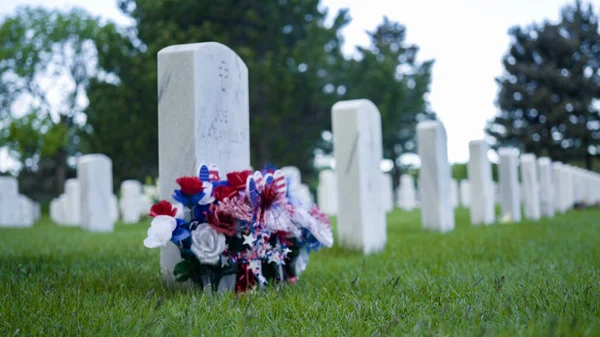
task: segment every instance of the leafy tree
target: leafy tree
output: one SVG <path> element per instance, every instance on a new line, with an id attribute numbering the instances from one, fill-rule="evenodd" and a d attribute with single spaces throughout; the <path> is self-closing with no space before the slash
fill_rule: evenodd
<path id="1" fill-rule="evenodd" d="M 2 120 L 0 127 L 0 146 L 8 146 L 12 153 L 24 166 L 23 170 L 30 173 L 23 176 L 34 176 L 43 160 L 43 167 L 52 167 L 44 173 L 54 175 L 50 179 L 54 184 L 39 184 L 48 188 L 47 193 L 61 193 L 69 169 L 66 159 L 77 154 L 79 145 L 79 132 L 85 123 L 84 110 L 87 104 L 86 89 L 91 78 L 100 78 L 109 75 L 96 66 L 97 50 L 105 47 L 103 37 L 118 35 L 115 25 L 110 24 L 102 25 L 98 19 L 79 9 L 63 12 L 41 8 L 22 7 L 12 16 L 7 17 L 0 26 L 0 116 Z"/>
<path id="2" fill-rule="evenodd" d="M 420 120 L 435 119 L 435 113 L 430 111 L 427 99 L 431 78 L 432 60 L 417 62 L 418 46 L 409 44 L 405 41 L 406 37 L 406 27 L 385 17 L 383 21 L 373 32 L 368 32 L 372 44 L 367 48 L 358 47 L 358 60 L 351 60 L 344 71 L 345 75 L 346 94 L 342 98 L 349 99 L 368 98 L 379 108 L 382 120 L 383 152 L 384 158 L 394 161 L 394 167 L 392 171 L 395 187 L 399 182 L 400 171 L 399 164 L 399 156 L 408 153 L 413 153 L 417 150 L 416 141 L 416 125 Z"/>
<path id="3" fill-rule="evenodd" d="M 515 27 L 510 30 L 512 45 L 502 60 L 506 71 L 497 81 L 500 86 L 497 102 L 501 112 L 487 124 L 486 132 L 496 139 L 495 148 L 508 145 L 518 147 L 523 151 L 551 157 L 555 160 L 570 161 L 580 158 L 585 158 L 587 168 L 591 168 L 592 158 L 600 152 L 600 125 L 598 108 L 596 99 L 600 94 L 600 36 L 598 32 L 598 20 L 591 7 L 584 9 L 578 0 L 574 5 L 563 7 L 560 23 L 554 24 L 547 22 L 524 28 Z"/>
<path id="4" fill-rule="evenodd" d="M 332 85 L 336 86 L 335 70 L 344 60 L 340 51 L 341 42 L 339 31 L 348 21 L 345 11 L 339 12 L 331 28 L 324 27 L 325 13 L 318 10 L 319 0 L 257 1 L 221 1 L 216 7 L 214 1 L 184 1 L 120 0 L 120 6 L 125 13 L 135 19 L 138 44 L 136 50 L 127 58 L 114 62 L 120 82 L 112 84 L 92 84 L 88 114 L 88 121 L 93 130 L 89 140 L 90 148 L 109 154 L 113 159 L 116 176 L 134 175 L 141 179 L 157 167 L 157 150 L 156 53 L 168 45 L 209 41 L 221 42 L 233 49 L 245 62 L 249 70 L 251 129 L 251 152 L 253 167 L 259 167 L 267 163 L 298 166 L 304 174 L 311 172 L 313 152 L 322 130 L 330 127 L 330 108 L 337 98 L 336 94 L 326 89 Z M 113 57 L 106 57 L 103 62 L 110 62 Z M 102 62 L 102 67 L 112 68 Z"/>

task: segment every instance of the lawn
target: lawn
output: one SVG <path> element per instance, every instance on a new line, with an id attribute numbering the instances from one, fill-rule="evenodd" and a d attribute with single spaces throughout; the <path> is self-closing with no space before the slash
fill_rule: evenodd
<path id="1" fill-rule="evenodd" d="M 424 232 L 420 227 L 419 213 L 396 211 L 388 216 L 388 244 L 385 252 L 367 257 L 335 247 L 313 254 L 308 268 L 297 285 L 237 296 L 233 294 L 214 296 L 196 291 L 179 289 L 169 290 L 163 286 L 159 274 L 158 251 L 142 247 L 148 222 L 132 226 L 118 225 L 114 234 L 86 233 L 77 228 L 57 227 L 46 220 L 30 229 L 0 229 L 0 336 L 25 335 L 63 336 L 219 336 L 373 336 L 396 335 L 443 336 L 600 336 L 600 210 L 573 211 L 550 220 L 473 227 L 468 224 L 468 212 L 461 208 L 457 213 L 457 229 L 446 234 Z"/>

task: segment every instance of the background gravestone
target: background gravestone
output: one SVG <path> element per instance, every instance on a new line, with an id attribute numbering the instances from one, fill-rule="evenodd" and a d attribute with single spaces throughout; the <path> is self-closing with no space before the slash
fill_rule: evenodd
<path id="1" fill-rule="evenodd" d="M 528 219 L 537 221 L 541 218 L 540 201 L 537 168 L 537 163 L 536 156 L 532 154 L 522 154 L 520 159 L 521 165 L 521 175 L 523 183 L 522 184 L 524 192 L 524 202 L 525 217 Z"/>
<path id="2" fill-rule="evenodd" d="M 469 150 L 470 158 L 468 164 L 468 175 L 470 183 L 470 191 L 471 197 L 470 214 L 471 224 L 476 225 L 483 224 L 488 225 L 494 222 L 495 206 L 495 195 L 494 184 L 492 180 L 492 169 L 491 164 L 488 158 L 488 144 L 483 140 L 474 140 L 469 143 Z"/>
<path id="3" fill-rule="evenodd" d="M 81 227 L 92 232 L 112 232 L 114 229 L 114 220 L 111 216 L 113 190 L 112 161 L 106 155 L 100 154 L 89 154 L 80 157 L 77 164 L 77 175 L 80 183 L 81 203 Z"/>
<path id="4" fill-rule="evenodd" d="M 317 201 L 319 206 L 324 213 L 330 216 L 334 216 L 338 214 L 337 182 L 336 173 L 332 170 L 323 170 L 319 172 L 319 184 L 317 188 Z"/>
<path id="5" fill-rule="evenodd" d="M 339 241 L 342 246 L 362 251 L 365 255 L 384 249 L 387 240 L 385 212 L 381 200 L 381 177 L 380 164 L 382 157 L 382 150 L 381 117 L 377 108 L 371 101 L 364 99 L 337 102 L 332 108 L 332 128 L 334 139 L 334 152 L 336 165 L 338 212 L 337 220 Z"/>
<path id="6" fill-rule="evenodd" d="M 421 166 L 419 174 L 419 191 L 422 223 L 424 229 L 442 232 L 447 232 L 453 230 L 455 226 L 454 210 L 451 204 L 450 169 L 447 152 L 447 136 L 446 131 L 443 125 L 440 121 L 425 121 L 418 123 L 417 128 L 418 152 L 421 162 Z"/>
<path id="7" fill-rule="evenodd" d="M 19 206 L 20 203 L 19 198 L 19 192 L 17 179 L 10 176 L 0 176 L 0 226 L 5 227 L 14 226 L 18 226 L 20 222 L 19 215 L 20 217 Z"/>
<path id="8" fill-rule="evenodd" d="M 510 217 L 510 221 L 515 222 L 521 222 L 521 199 L 520 188 L 518 178 L 518 151 L 514 148 L 499 148 L 499 180 L 501 192 L 501 203 L 502 215 L 505 217 Z"/>
<path id="9" fill-rule="evenodd" d="M 554 188 L 552 172 L 552 164 L 550 158 L 546 157 L 542 157 L 537 160 L 539 175 L 539 191 L 540 201 L 541 215 L 545 217 L 553 217 L 555 212 L 554 203 Z"/>

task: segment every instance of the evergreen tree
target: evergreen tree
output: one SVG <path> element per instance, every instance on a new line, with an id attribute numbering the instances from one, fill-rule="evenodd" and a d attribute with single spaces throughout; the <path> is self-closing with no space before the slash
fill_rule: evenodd
<path id="1" fill-rule="evenodd" d="M 487 124 L 486 132 L 496 139 L 495 148 L 508 145 L 517 147 L 525 152 L 534 153 L 540 156 L 550 156 L 553 160 L 568 161 L 585 157 L 587 167 L 591 169 L 592 157 L 600 153 L 600 128 L 598 108 L 594 101 L 600 94 L 600 40 L 597 17 L 593 12 L 591 5 L 585 10 L 578 0 L 574 5 L 563 8 L 560 22 L 556 24 L 547 22 L 525 28 L 515 27 L 510 30 L 512 45 L 502 61 L 506 71 L 497 81 L 500 87 L 497 102 L 501 112 Z"/>

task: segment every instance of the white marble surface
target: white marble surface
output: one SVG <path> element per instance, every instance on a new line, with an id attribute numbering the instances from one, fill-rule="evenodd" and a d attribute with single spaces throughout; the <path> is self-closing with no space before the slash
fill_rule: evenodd
<path id="1" fill-rule="evenodd" d="M 35 201 L 33 202 L 34 210 L 34 222 L 36 222 L 40 220 L 41 218 L 41 206 L 39 202 Z"/>
<path id="2" fill-rule="evenodd" d="M 451 179 L 451 204 L 453 208 L 457 208 L 460 204 L 459 203 L 460 196 L 459 195 L 459 185 L 457 180 L 455 179 Z"/>
<path id="3" fill-rule="evenodd" d="M 421 165 L 419 175 L 419 189 L 422 223 L 424 229 L 442 232 L 447 232 L 453 230 L 455 226 L 454 210 L 451 204 L 451 186 L 450 188 L 451 172 L 447 152 L 447 136 L 446 131 L 443 125 L 440 121 L 426 121 L 418 124 L 417 129 L 418 153 L 421 161 Z"/>
<path id="4" fill-rule="evenodd" d="M 81 227 L 86 230 L 93 232 L 112 232 L 114 229 L 114 224 L 115 220 L 111 217 L 111 200 L 113 193 L 112 162 L 106 155 L 100 154 L 90 154 L 79 157 L 77 165 L 77 177 L 80 183 L 81 205 Z"/>
<path id="5" fill-rule="evenodd" d="M 461 205 L 466 208 L 470 208 L 471 204 L 471 189 L 469 180 L 464 179 L 459 182 L 460 202 Z"/>
<path id="6" fill-rule="evenodd" d="M 470 213 L 471 225 L 488 225 L 494 223 L 495 207 L 495 184 L 492 179 L 492 169 L 491 164 L 488 158 L 488 144 L 483 140 L 474 140 L 469 143 L 469 150 L 468 175 L 470 183 L 470 194 L 471 198 Z"/>
<path id="7" fill-rule="evenodd" d="M 552 162 L 552 182 L 554 194 L 553 195 L 553 202 L 555 213 L 563 213 L 566 211 L 568 202 L 567 200 L 566 185 L 566 174 L 564 170 L 564 165 L 560 162 Z"/>
<path id="8" fill-rule="evenodd" d="M 387 173 L 382 173 L 381 192 L 382 204 L 383 208 L 386 213 L 392 212 L 394 208 L 393 191 L 393 183 L 391 174 Z"/>
<path id="9" fill-rule="evenodd" d="M 579 203 L 585 202 L 585 196 L 586 188 L 585 184 L 586 182 L 583 174 L 583 170 L 577 167 L 571 167 L 571 172 L 573 176 L 573 201 Z"/>
<path id="10" fill-rule="evenodd" d="M 337 224 L 338 228 L 338 241 L 341 246 L 362 251 L 364 255 L 384 250 L 387 241 L 385 212 L 381 201 L 381 177 L 380 164 L 382 157 L 382 146 L 381 117 L 377 108 L 371 101 L 364 99 L 337 102 L 332 108 L 332 129 L 334 137 L 334 150 L 336 166 L 338 206 Z"/>
<path id="11" fill-rule="evenodd" d="M 140 221 L 140 217 L 141 211 L 140 211 L 142 192 L 142 186 L 140 182 L 136 180 L 126 180 L 121 183 L 120 190 L 120 197 L 119 204 L 121 212 L 120 212 L 123 223 L 128 224 L 135 224 Z"/>
<path id="12" fill-rule="evenodd" d="M 301 180 L 301 173 L 299 169 L 297 167 L 293 166 L 285 166 L 280 169 L 284 175 L 285 175 L 290 186 L 294 186 L 295 187 L 301 185 L 302 181 Z"/>
<path id="13" fill-rule="evenodd" d="M 0 227 L 6 227 L 19 226 L 20 222 L 19 215 L 20 217 L 19 206 L 19 195 L 18 182 L 15 177 L 7 176 L 0 176 Z"/>
<path id="14" fill-rule="evenodd" d="M 78 179 L 74 178 L 66 179 L 64 189 L 66 198 L 64 212 L 65 217 L 63 221 L 66 225 L 75 226 L 79 226 L 81 221 L 81 202 L 80 185 Z"/>
<path id="15" fill-rule="evenodd" d="M 410 211 L 414 210 L 417 206 L 416 201 L 416 191 L 414 179 L 411 175 L 407 174 L 403 174 L 400 178 L 400 185 L 398 189 L 397 205 L 401 209 L 406 211 Z"/>
<path id="16" fill-rule="evenodd" d="M 501 201 L 502 217 L 509 217 L 512 222 L 521 222 L 521 207 L 520 188 L 518 178 L 518 150 L 510 147 L 500 148 L 498 152 L 499 156 L 499 181 L 502 199 Z"/>
<path id="17" fill-rule="evenodd" d="M 58 210 L 57 215 L 57 219 L 56 223 L 59 225 L 63 226 L 67 226 L 67 220 L 68 204 L 66 194 L 63 193 L 58 196 L 56 200 L 57 200 Z"/>
<path id="18" fill-rule="evenodd" d="M 319 172 L 319 184 L 317 188 L 317 201 L 319 206 L 324 213 L 330 216 L 334 216 L 338 213 L 337 180 L 335 172 L 332 170 L 323 170 Z"/>
<path id="19" fill-rule="evenodd" d="M 227 46 L 213 42 L 169 46 L 158 52 L 158 94 L 159 172 L 160 181 L 159 190 L 159 198 L 173 201 L 171 196 L 177 187 L 176 179 L 182 176 L 194 175 L 202 163 L 217 165 L 222 175 L 232 171 L 248 169 L 250 165 L 248 69 L 241 58 Z M 171 243 L 165 248 L 161 249 L 161 269 L 164 280 L 170 284 L 173 280 L 173 267 L 181 260 L 178 248 Z"/>
<path id="20" fill-rule="evenodd" d="M 49 205 L 49 214 L 51 221 L 55 223 L 55 224 L 59 224 L 59 213 L 61 212 L 60 208 L 60 204 L 58 198 L 53 198 L 55 199 L 52 199 Z"/>
<path id="21" fill-rule="evenodd" d="M 539 186 L 540 206 L 541 214 L 542 216 L 550 218 L 554 217 L 555 212 L 554 203 L 554 188 L 552 172 L 552 163 L 550 158 L 546 157 L 541 157 L 537 160 L 537 164 L 539 173 Z"/>
<path id="22" fill-rule="evenodd" d="M 34 211 L 33 204 L 32 200 L 23 194 L 19 194 L 19 222 L 17 225 L 20 227 L 29 227 L 33 226 L 34 220 Z"/>
<path id="23" fill-rule="evenodd" d="M 523 201 L 524 207 L 524 214 L 526 219 L 537 221 L 541 218 L 541 210 L 539 190 L 537 166 L 537 157 L 533 154 L 522 154 L 520 158 L 521 176 L 524 193 L 524 197 Z"/>
<path id="24" fill-rule="evenodd" d="M 120 215 L 119 208 L 119 204 L 117 196 L 113 193 L 110 198 L 110 219 L 115 223 L 119 221 Z"/>
<path id="25" fill-rule="evenodd" d="M 140 206 L 139 204 L 140 217 L 143 217 L 148 215 L 152 206 L 153 206 L 153 202 L 151 198 L 147 195 L 143 194 L 140 198 Z"/>
<path id="26" fill-rule="evenodd" d="M 565 176 L 565 181 L 563 182 L 565 185 L 564 189 L 565 193 L 566 210 L 569 210 L 573 208 L 575 201 L 574 180 L 573 167 L 570 165 L 563 165 L 563 173 Z"/>

